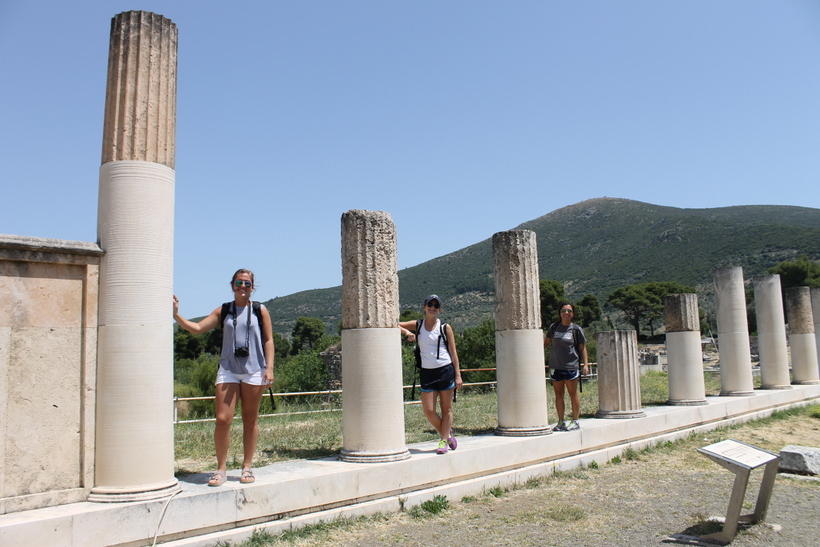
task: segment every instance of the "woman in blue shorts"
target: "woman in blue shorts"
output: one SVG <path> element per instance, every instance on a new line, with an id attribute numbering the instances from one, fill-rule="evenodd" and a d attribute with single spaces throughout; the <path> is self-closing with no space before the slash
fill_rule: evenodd
<path id="1" fill-rule="evenodd" d="M 222 325 L 223 339 L 215 390 L 216 422 L 214 437 L 217 460 L 217 469 L 208 482 L 209 486 L 221 486 L 227 479 L 227 459 L 230 437 L 230 429 L 237 401 L 241 401 L 244 457 L 240 480 L 243 485 L 255 482 L 252 465 L 259 433 L 258 416 L 262 394 L 273 384 L 274 347 L 270 315 L 265 306 L 251 301 L 251 295 L 255 285 L 253 272 L 242 268 L 234 274 L 230 284 L 234 296 L 233 301 L 220 306 L 199 322 L 190 321 L 180 316 L 178 298 L 173 296 L 174 320 L 185 330 L 194 334 L 201 334 Z"/>
<path id="2" fill-rule="evenodd" d="M 437 454 L 447 454 L 448 448 L 455 451 L 457 443 L 452 431 L 453 415 L 452 406 L 454 390 L 462 388 L 462 382 L 453 330 L 449 324 L 442 324 L 438 318 L 441 308 L 441 299 L 434 293 L 425 299 L 423 307 L 425 317 L 420 326 L 418 338 L 416 335 L 417 321 L 406 321 L 399 324 L 401 331 L 410 341 L 417 340 L 421 355 L 422 365 L 420 372 L 421 398 L 423 411 L 426 417 L 440 435 L 441 439 L 436 450 Z M 437 399 L 440 399 L 441 415 L 436 410 Z"/>
<path id="3" fill-rule="evenodd" d="M 578 382 L 580 381 L 579 366 L 583 362 L 583 375 L 587 376 L 589 372 L 589 364 L 584 333 L 580 326 L 572 322 L 575 312 L 573 303 L 565 302 L 559 307 L 560 321 L 551 324 L 548 329 L 544 343 L 545 347 L 552 345 L 549 362 L 549 367 L 552 371 L 553 386 L 555 394 L 558 422 L 553 431 L 565 431 L 579 429 L 580 425 L 578 421 L 580 413 L 580 395 L 578 391 Z M 564 393 L 566 388 L 570 398 L 572 413 L 572 422 L 564 422 L 565 408 Z"/>

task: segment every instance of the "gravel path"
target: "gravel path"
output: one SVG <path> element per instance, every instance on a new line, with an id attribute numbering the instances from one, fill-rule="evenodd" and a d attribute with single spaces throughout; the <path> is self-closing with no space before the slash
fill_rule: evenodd
<path id="1" fill-rule="evenodd" d="M 599 468 L 578 470 L 553 475 L 506 492 L 487 493 L 474 499 L 448 500 L 449 507 L 437 515 L 415 510 L 428 516 L 414 517 L 412 511 L 362 520 L 313 532 L 307 536 L 274 541 L 271 545 L 314 546 L 472 546 L 620 546 L 675 545 L 670 536 L 681 534 L 693 536 L 720 531 L 723 525 L 706 521 L 711 516 L 725 516 L 734 479 L 732 473 L 698 453 L 696 449 L 729 437 L 775 452 L 787 444 L 820 446 L 820 419 L 801 416 L 755 424 L 747 424 L 626 456 L 621 463 L 600 463 Z M 742 527 L 732 546 L 820 546 L 820 482 L 777 475 L 766 523 Z M 758 492 L 763 468 L 754 471 L 748 488 L 743 513 L 752 513 Z"/>

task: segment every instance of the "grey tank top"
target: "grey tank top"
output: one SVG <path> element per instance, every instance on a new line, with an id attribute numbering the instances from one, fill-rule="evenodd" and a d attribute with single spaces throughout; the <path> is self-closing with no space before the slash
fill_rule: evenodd
<path id="1" fill-rule="evenodd" d="M 231 311 L 236 310 L 236 318 L 232 313 L 226 314 L 223 323 L 223 330 L 222 349 L 219 364 L 223 369 L 235 374 L 252 374 L 265 370 L 266 364 L 260 326 L 258 319 L 252 311 L 250 303 L 245 307 L 231 306 Z M 237 357 L 234 353 L 235 347 L 245 346 L 246 339 L 250 354 L 246 357 Z M 248 330 L 248 321 L 250 315 L 250 330 Z M 234 329 L 234 318 L 236 325 Z"/>

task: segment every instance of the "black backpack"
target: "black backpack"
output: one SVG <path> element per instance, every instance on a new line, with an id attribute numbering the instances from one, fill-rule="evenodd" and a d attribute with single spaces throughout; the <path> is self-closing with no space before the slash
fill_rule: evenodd
<path id="1" fill-rule="evenodd" d="M 418 338 L 423 320 L 416 320 L 416 327 L 415 331 L 416 339 L 416 344 L 414 348 L 414 355 L 416 368 L 421 369 L 422 365 L 420 350 L 418 343 Z M 447 323 L 442 322 L 440 325 L 440 333 L 437 346 L 437 359 L 439 356 L 442 339 L 444 342 L 446 348 L 448 343 L 446 332 L 446 327 Z"/>
<path id="2" fill-rule="evenodd" d="M 223 303 L 220 314 L 220 321 L 219 325 L 221 328 L 224 323 L 224 319 L 229 315 L 233 314 L 234 306 L 234 302 L 227 302 Z M 252 310 L 256 317 L 261 327 L 262 324 L 261 303 L 257 301 L 252 301 Z"/>

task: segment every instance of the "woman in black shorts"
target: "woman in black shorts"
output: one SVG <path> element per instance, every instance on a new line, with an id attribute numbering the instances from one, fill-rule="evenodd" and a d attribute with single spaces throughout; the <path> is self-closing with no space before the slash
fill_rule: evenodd
<path id="1" fill-rule="evenodd" d="M 558 422 L 553 431 L 565 431 L 579 429 L 580 425 L 578 421 L 580 413 L 580 395 L 578 391 L 578 382 L 580 381 L 579 364 L 583 362 L 583 375 L 587 376 L 589 372 L 589 364 L 584 333 L 579 325 L 572 323 L 575 311 L 573 303 L 565 302 L 559 307 L 560 313 L 560 321 L 551 324 L 548 329 L 544 343 L 545 347 L 552 344 L 552 350 L 550 354 L 549 367 L 552 371 L 553 386 L 555 394 Z M 564 394 L 565 386 L 570 398 L 572 411 L 572 422 L 564 422 L 565 408 Z"/>
<path id="2" fill-rule="evenodd" d="M 433 294 L 425 299 L 423 307 L 425 317 L 420 326 L 417 343 L 420 349 L 422 361 L 420 377 L 422 407 L 426 417 L 440 435 L 441 439 L 436 450 L 437 454 L 446 454 L 448 449 L 455 450 L 458 445 L 452 431 L 453 415 L 452 406 L 454 390 L 462 388 L 462 382 L 453 330 L 449 324 L 442 324 L 438 318 L 441 308 L 441 299 Z M 411 341 L 416 340 L 417 321 L 406 321 L 399 324 L 401 331 Z M 439 398 L 441 414 L 437 413 L 436 404 Z"/>

